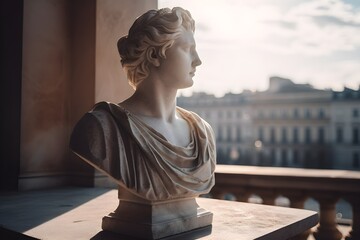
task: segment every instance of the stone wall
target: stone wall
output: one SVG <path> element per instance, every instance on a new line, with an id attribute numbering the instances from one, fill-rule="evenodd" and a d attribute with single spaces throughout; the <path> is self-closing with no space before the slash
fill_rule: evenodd
<path id="1" fill-rule="evenodd" d="M 119 102 L 131 95 L 132 91 L 128 85 L 125 75 L 122 71 L 116 47 L 116 42 L 118 38 L 126 33 L 131 24 L 137 16 L 149 9 L 157 7 L 157 1 L 153 0 L 149 1 L 83 0 L 72 1 L 64 0 L 46 0 L 28 1 L 24 0 L 22 80 L 20 165 L 19 189 L 23 190 L 68 185 L 86 185 L 91 186 L 93 182 L 94 170 L 70 153 L 68 146 L 70 134 L 76 121 L 98 101 L 108 101 Z"/>

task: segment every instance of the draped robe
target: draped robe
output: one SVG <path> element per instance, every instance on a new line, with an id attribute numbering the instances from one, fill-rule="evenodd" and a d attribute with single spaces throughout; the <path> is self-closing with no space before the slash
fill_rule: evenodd
<path id="1" fill-rule="evenodd" d="M 184 147 L 174 145 L 167 141 L 165 137 L 129 111 L 116 104 L 104 102 L 100 102 L 90 111 L 84 115 L 76 125 L 71 136 L 70 147 L 78 156 L 116 181 L 119 185 L 139 197 L 151 201 L 159 201 L 198 196 L 198 195 L 208 193 L 214 184 L 214 176 L 216 152 L 214 134 L 209 124 L 194 113 L 178 107 L 176 109 L 177 113 L 190 125 L 190 143 Z"/>

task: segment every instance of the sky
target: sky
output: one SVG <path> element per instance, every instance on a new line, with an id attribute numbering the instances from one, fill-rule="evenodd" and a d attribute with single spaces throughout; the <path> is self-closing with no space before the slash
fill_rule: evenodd
<path id="1" fill-rule="evenodd" d="M 190 11 L 196 23 L 195 38 L 198 52 L 203 64 L 197 68 L 194 84 L 191 88 L 179 91 L 181 95 L 189 95 L 193 92 L 206 92 L 220 96 L 228 92 L 240 93 L 244 90 L 259 91 L 267 90 L 270 76 L 278 76 L 290 79 L 296 83 L 308 83 L 319 89 L 326 89 L 341 90 L 345 87 L 358 89 L 360 85 L 360 0 L 195 0 L 158 0 L 159 8 L 180 6 Z"/>

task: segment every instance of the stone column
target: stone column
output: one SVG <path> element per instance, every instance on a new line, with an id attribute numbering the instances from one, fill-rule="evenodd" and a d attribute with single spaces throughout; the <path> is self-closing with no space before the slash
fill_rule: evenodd
<path id="1" fill-rule="evenodd" d="M 335 207 L 336 203 L 338 199 L 339 198 L 328 195 L 330 196 L 320 196 L 316 197 L 320 205 L 320 224 L 317 229 L 313 234 L 316 240 L 338 240 L 342 239 L 342 233 L 337 229 L 336 216 L 336 211 Z"/>
<path id="2" fill-rule="evenodd" d="M 352 229 L 346 237 L 345 239 L 347 240 L 351 240 L 360 239 L 360 204 L 359 206 L 360 200 L 360 195 L 356 195 L 358 196 L 350 196 L 345 199 L 351 203 L 352 207 L 353 215 L 352 225 Z"/>
<path id="3" fill-rule="evenodd" d="M 214 186 L 210 193 L 212 197 L 212 198 L 217 199 L 223 199 L 224 197 L 224 195 L 225 193 L 215 186 Z"/>
<path id="4" fill-rule="evenodd" d="M 244 202 L 248 202 L 248 200 L 251 194 L 247 192 L 243 191 L 245 192 L 236 193 L 235 196 L 237 201 Z"/>
<path id="5" fill-rule="evenodd" d="M 258 192 L 260 197 L 262 198 L 263 202 L 263 204 L 268 205 L 275 205 L 275 200 L 277 196 L 275 192 L 273 191 L 262 189 L 259 190 L 255 192 Z"/>

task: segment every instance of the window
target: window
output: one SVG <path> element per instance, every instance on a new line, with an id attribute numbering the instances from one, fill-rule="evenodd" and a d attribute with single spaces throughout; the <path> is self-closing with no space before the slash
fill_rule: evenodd
<path id="1" fill-rule="evenodd" d="M 357 109 L 353 109 L 352 114 L 352 115 L 354 118 L 358 118 L 359 116 L 359 110 Z"/>
<path id="2" fill-rule="evenodd" d="M 276 154 L 275 149 L 272 148 L 270 151 L 270 164 L 273 165 L 276 161 Z"/>
<path id="3" fill-rule="evenodd" d="M 299 151 L 295 149 L 293 151 L 293 163 L 296 165 L 300 164 L 299 163 Z"/>
<path id="4" fill-rule="evenodd" d="M 295 118 L 299 118 L 299 112 L 297 108 L 295 108 L 293 113 L 294 117 Z"/>
<path id="5" fill-rule="evenodd" d="M 295 143 L 295 144 L 299 142 L 298 133 L 298 129 L 299 128 L 295 127 L 293 129 L 293 143 Z"/>
<path id="6" fill-rule="evenodd" d="M 360 161 L 359 152 L 354 152 L 353 155 L 353 168 L 360 168 Z"/>
<path id="7" fill-rule="evenodd" d="M 305 118 L 310 119 L 311 117 L 311 113 L 309 109 L 305 109 Z"/>
<path id="8" fill-rule="evenodd" d="M 230 141 L 232 140 L 232 130 L 231 126 L 227 126 L 227 140 Z"/>
<path id="9" fill-rule="evenodd" d="M 218 116 L 221 120 L 223 117 L 223 112 L 221 111 L 218 112 Z"/>
<path id="10" fill-rule="evenodd" d="M 352 140 L 353 144 L 359 144 L 360 140 L 359 142 L 359 128 L 357 127 L 353 127 L 352 133 L 353 137 L 352 135 Z"/>
<path id="11" fill-rule="evenodd" d="M 325 134 L 324 129 L 323 127 L 319 127 L 318 130 L 318 142 L 319 144 L 323 144 L 325 141 Z"/>
<path id="12" fill-rule="evenodd" d="M 258 140 L 263 141 L 264 135 L 263 131 L 263 127 L 259 127 L 258 132 Z"/>
<path id="13" fill-rule="evenodd" d="M 236 128 L 236 139 L 239 143 L 241 140 L 241 128 L 242 127 L 238 126 Z"/>
<path id="14" fill-rule="evenodd" d="M 318 115 L 319 119 L 321 119 L 325 118 L 325 114 L 323 109 L 319 109 Z"/>
<path id="15" fill-rule="evenodd" d="M 275 119 L 276 118 L 276 114 L 275 111 L 271 111 L 270 116 L 271 119 Z"/>
<path id="16" fill-rule="evenodd" d="M 239 110 L 237 113 L 237 118 L 241 118 L 241 112 Z"/>
<path id="17" fill-rule="evenodd" d="M 306 127 L 305 130 L 305 142 L 306 144 L 310 144 L 311 142 L 311 131 L 310 127 Z"/>
<path id="18" fill-rule="evenodd" d="M 223 149 L 218 149 L 217 152 L 217 162 L 220 164 L 226 163 L 226 154 L 225 154 Z"/>
<path id="19" fill-rule="evenodd" d="M 276 129 L 272 128 L 270 130 L 270 143 L 275 143 L 276 141 L 275 130 Z"/>
<path id="20" fill-rule="evenodd" d="M 223 139 L 223 133 L 222 126 L 219 126 L 218 131 L 218 135 L 217 133 L 218 137 L 218 139 L 217 137 L 218 141 L 222 141 Z"/>
<path id="21" fill-rule="evenodd" d="M 282 118 L 286 119 L 288 117 L 287 112 L 286 108 L 285 110 L 284 108 L 282 111 Z"/>
<path id="22" fill-rule="evenodd" d="M 320 150 L 319 152 L 318 150 L 317 157 L 317 166 L 314 167 L 321 168 L 327 168 L 328 162 L 326 160 L 326 155 L 324 151 L 325 150 Z"/>
<path id="23" fill-rule="evenodd" d="M 232 113 L 229 109 L 229 111 L 227 111 L 227 118 L 231 119 L 232 117 Z"/>
<path id="24" fill-rule="evenodd" d="M 282 142 L 283 144 L 287 143 L 287 130 L 284 126 L 284 128 L 282 128 Z"/>
<path id="25" fill-rule="evenodd" d="M 338 143 L 342 143 L 343 141 L 343 128 L 340 126 L 339 125 L 336 129 L 336 142 Z"/>
<path id="26" fill-rule="evenodd" d="M 281 165 L 283 166 L 287 166 L 287 153 L 286 149 L 282 149 L 281 152 Z"/>
<path id="27" fill-rule="evenodd" d="M 257 153 L 258 158 L 260 166 L 264 165 L 264 160 L 263 151 L 262 153 L 261 151 Z"/>
<path id="28" fill-rule="evenodd" d="M 312 160 L 311 151 L 309 150 L 305 150 L 304 155 L 304 167 L 307 168 L 311 168 L 313 164 Z"/>

